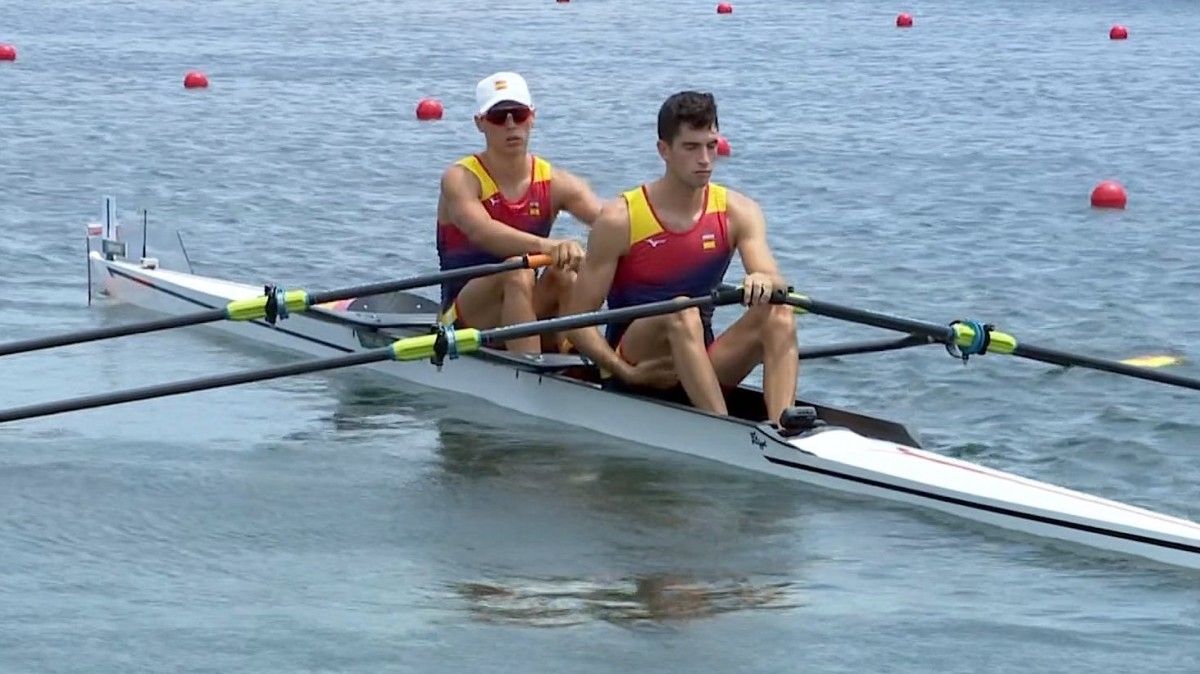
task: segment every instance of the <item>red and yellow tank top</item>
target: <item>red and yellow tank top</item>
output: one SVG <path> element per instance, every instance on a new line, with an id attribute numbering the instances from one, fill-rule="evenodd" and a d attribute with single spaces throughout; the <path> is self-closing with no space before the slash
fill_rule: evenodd
<path id="1" fill-rule="evenodd" d="M 455 162 L 473 173 L 481 184 L 481 203 L 493 219 L 525 232 L 544 237 L 549 235 L 554 220 L 551 201 L 552 168 L 549 162 L 539 157 L 531 156 L 531 177 L 529 186 L 523 196 L 515 201 L 510 201 L 504 197 L 495 181 L 477 155 L 472 155 Z M 502 259 L 473 244 L 465 234 L 452 222 L 438 221 L 437 226 L 437 249 L 443 270 L 502 261 Z"/>
<path id="2" fill-rule="evenodd" d="M 552 166 L 547 160 L 531 155 L 530 183 L 525 193 L 516 201 L 507 200 L 477 154 L 461 158 L 456 164 L 464 167 L 477 177 L 481 186 L 480 201 L 492 218 L 516 229 L 542 237 L 549 236 L 554 220 L 551 198 Z M 436 242 L 441 270 L 501 262 L 503 258 L 496 256 L 473 243 L 453 222 L 438 220 L 437 225 Z M 450 306 L 466 281 L 457 281 L 442 285 L 442 300 L 443 310 Z"/>
<path id="3" fill-rule="evenodd" d="M 650 202 L 644 185 L 622 194 L 628 206 L 630 222 L 630 248 L 618 262 L 607 300 L 609 309 L 669 299 L 679 296 L 697 296 L 710 293 L 720 285 L 731 261 L 733 250 L 729 238 L 726 208 L 727 192 L 725 187 L 711 183 L 705 189 L 704 209 L 691 228 L 683 232 L 672 232 L 662 225 Z M 608 341 L 615 346 L 627 325 L 608 325 Z M 711 323 L 711 307 L 701 313 L 707 326 Z"/>

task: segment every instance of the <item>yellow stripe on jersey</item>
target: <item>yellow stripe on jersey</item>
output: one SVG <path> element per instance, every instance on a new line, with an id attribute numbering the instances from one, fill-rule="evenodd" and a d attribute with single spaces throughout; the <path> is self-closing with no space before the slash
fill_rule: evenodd
<path id="1" fill-rule="evenodd" d="M 662 226 L 656 217 L 646 197 L 643 187 L 641 186 L 622 193 L 629 208 L 630 222 L 630 246 L 664 231 Z M 724 186 L 711 182 L 708 187 L 706 205 L 704 214 L 721 213 L 727 211 L 727 191 Z M 706 239 L 703 244 L 705 250 L 716 248 L 715 239 Z"/>
<path id="2" fill-rule="evenodd" d="M 486 200 L 499 192 L 499 188 L 477 157 L 473 155 L 460 159 L 457 164 L 466 168 L 477 177 L 481 185 L 481 199 Z"/>

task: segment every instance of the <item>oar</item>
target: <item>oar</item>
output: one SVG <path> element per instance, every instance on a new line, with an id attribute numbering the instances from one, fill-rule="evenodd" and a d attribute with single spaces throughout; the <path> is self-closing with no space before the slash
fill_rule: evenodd
<path id="1" fill-rule="evenodd" d="M 904 349 L 919 346 L 932 344 L 936 341 L 920 335 L 910 335 L 903 337 L 840 343 L 814 347 L 801 347 L 798 352 L 799 360 L 810 360 L 840 356 L 866 354 Z"/>
<path id="2" fill-rule="evenodd" d="M 276 317 L 285 318 L 289 312 L 302 312 L 313 306 L 341 300 L 430 286 L 447 281 L 469 279 L 520 269 L 544 267 L 552 262 L 548 255 L 537 254 L 524 256 L 503 262 L 479 265 L 400 279 L 361 285 L 321 292 L 310 293 L 302 289 L 268 292 L 261 296 L 232 301 L 223 307 L 170 317 L 123 325 L 83 330 L 56 335 L 32 338 L 0 344 L 0 356 L 8 355 L 123 336 L 146 333 L 225 320 L 246 321 L 268 318 L 273 323 Z"/>
<path id="3" fill-rule="evenodd" d="M 811 359 L 835 356 L 894 350 L 941 341 L 938 337 L 931 338 L 919 333 L 909 336 L 913 339 L 902 338 L 896 341 L 868 342 L 830 345 L 807 352 L 802 348 L 800 354 L 801 359 Z M 1142 368 L 1155 368 L 1175 366 L 1185 362 L 1181 356 L 1166 354 L 1148 354 L 1123 359 L 1118 362 Z M 793 304 L 793 313 L 798 314 L 808 313 L 805 307 Z M 731 284 L 721 284 L 721 289 L 733 288 Z"/>
<path id="4" fill-rule="evenodd" d="M 741 300 L 742 288 L 720 290 L 706 296 L 674 299 L 611 310 L 597 311 L 485 330 L 468 328 L 454 330 L 441 325 L 436 333 L 399 339 L 388 346 L 350 354 L 240 372 L 224 374 L 30 405 L 0 411 L 0 423 L 174 395 L 389 360 L 408 361 L 430 358 L 440 368 L 444 358 L 475 352 L 486 345 L 529 336 L 671 313 L 692 307 L 738 304 Z"/>
<path id="5" fill-rule="evenodd" d="M 943 325 L 884 314 L 813 299 L 798 293 L 789 293 L 784 302 L 807 312 L 856 323 L 927 337 L 960 350 L 963 356 L 999 353 L 1067 367 L 1078 366 L 1196 390 L 1200 390 L 1200 379 L 1190 378 L 1116 361 L 1044 347 L 1019 343 L 1016 337 L 975 322 L 956 322 L 951 325 Z"/>

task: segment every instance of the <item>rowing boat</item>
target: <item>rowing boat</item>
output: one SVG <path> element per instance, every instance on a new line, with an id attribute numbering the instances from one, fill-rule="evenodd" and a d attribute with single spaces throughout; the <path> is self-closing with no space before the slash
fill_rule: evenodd
<path id="1" fill-rule="evenodd" d="M 744 385 L 729 394 L 729 416 L 709 414 L 675 400 L 614 391 L 604 386 L 584 358 L 567 354 L 524 355 L 484 347 L 435 367 L 389 361 L 372 363 L 366 367 L 408 384 L 457 393 L 514 412 L 593 431 L 625 440 L 824 488 L 897 501 L 1028 534 L 1183 567 L 1200 568 L 1200 524 L 924 450 L 915 436 L 900 424 L 802 400 L 796 405 L 813 407 L 824 424 L 796 432 L 758 422 L 765 417 L 760 389 Z M 88 234 L 89 291 L 172 316 L 222 307 L 233 301 L 263 296 L 263 286 L 195 274 L 185 251 L 169 251 L 156 258 L 146 258 L 144 231 L 135 226 L 107 234 L 93 227 Z M 282 320 L 221 321 L 214 326 L 254 342 L 298 353 L 325 356 L 370 350 L 407 336 L 428 333 L 436 318 L 437 302 L 411 292 L 395 292 L 316 306 Z M 125 255 L 128 247 L 143 247 L 143 257 Z"/>

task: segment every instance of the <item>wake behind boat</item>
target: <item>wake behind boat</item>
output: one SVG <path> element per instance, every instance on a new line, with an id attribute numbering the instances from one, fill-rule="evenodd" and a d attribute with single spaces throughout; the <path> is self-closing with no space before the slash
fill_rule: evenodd
<path id="1" fill-rule="evenodd" d="M 377 373 L 411 384 L 457 393 L 512 411 L 675 452 L 835 490 L 898 501 L 1021 532 L 1190 568 L 1200 568 L 1200 524 L 923 450 L 915 437 L 899 424 L 805 401 L 796 404 L 813 406 L 821 422 L 781 429 L 756 421 L 765 418 L 761 392 L 745 385 L 729 394 L 729 416 L 715 416 L 674 400 L 615 392 L 603 386 L 592 366 L 577 355 L 527 356 L 484 347 L 445 362 L 443 367 L 385 361 L 368 364 Z M 393 292 L 316 305 L 280 320 L 222 320 L 213 325 L 256 343 L 315 356 L 363 354 L 412 336 L 428 335 L 436 319 L 437 303 L 411 292 Z M 264 286 L 194 274 L 183 250 L 155 250 L 155 260 L 129 254 L 145 245 L 145 230 L 136 226 L 104 233 L 95 227 L 88 235 L 90 288 L 119 300 L 171 316 L 185 317 L 200 311 L 218 315 L 230 303 L 264 298 Z"/>

